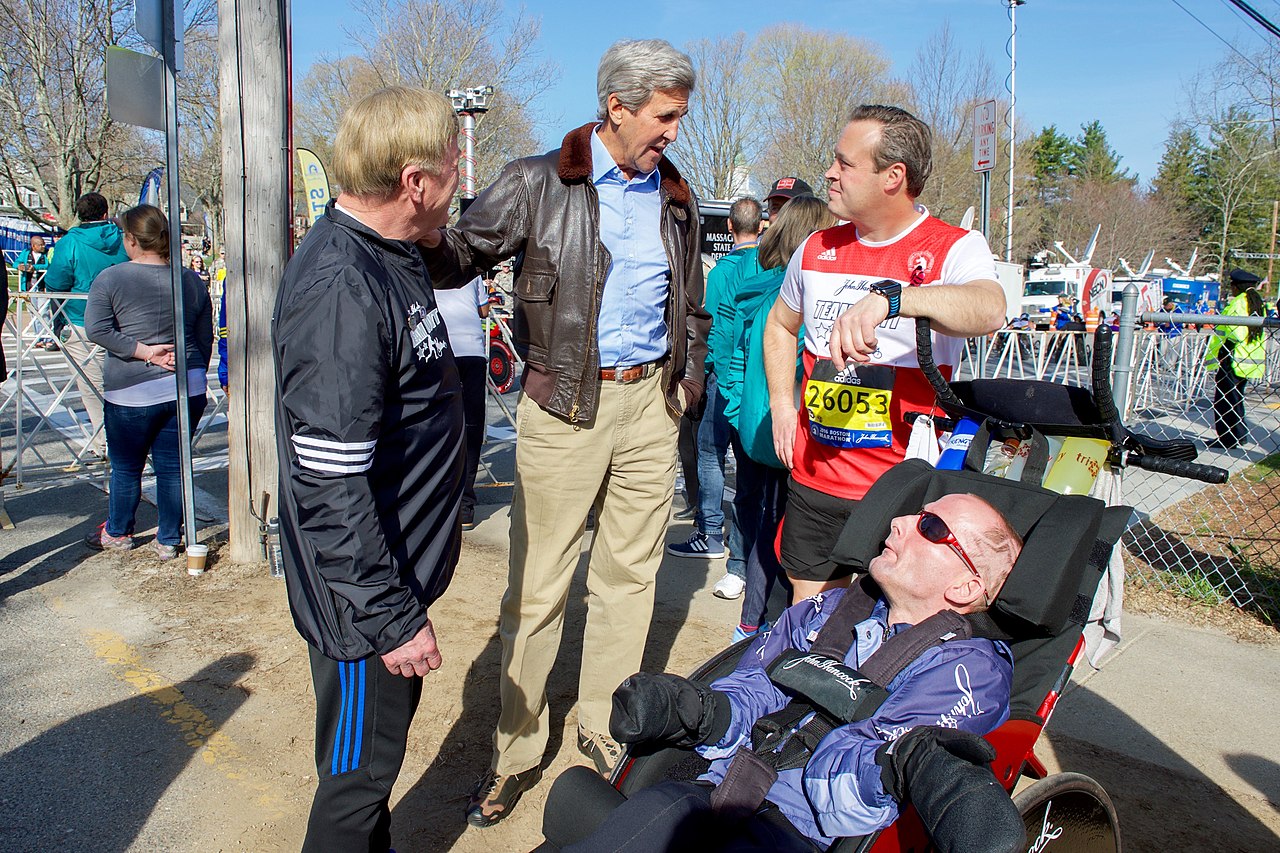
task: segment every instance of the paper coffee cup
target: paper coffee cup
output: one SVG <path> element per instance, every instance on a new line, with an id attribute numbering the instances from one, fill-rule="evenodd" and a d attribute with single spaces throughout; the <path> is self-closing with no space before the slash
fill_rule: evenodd
<path id="1" fill-rule="evenodd" d="M 193 576 L 205 573 L 208 551 L 208 546 L 201 544 L 191 544 L 186 549 L 188 574 Z"/>

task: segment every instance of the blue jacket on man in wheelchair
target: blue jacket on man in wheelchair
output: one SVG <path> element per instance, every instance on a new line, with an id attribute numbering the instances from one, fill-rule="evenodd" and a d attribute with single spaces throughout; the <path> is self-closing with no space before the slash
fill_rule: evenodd
<path id="1" fill-rule="evenodd" d="M 898 802 L 883 788 L 876 750 L 916 726 L 940 726 L 985 735 L 1008 719 L 1013 658 L 1004 642 L 976 638 L 952 641 L 927 650 L 904 668 L 887 687 L 890 695 L 870 718 L 839 727 L 820 741 L 806 767 L 781 771 L 767 796 L 800 832 L 824 848 L 839 837 L 863 835 L 892 823 L 898 816 Z M 714 762 L 703 779 L 719 784 L 738 748 L 749 741 L 754 721 L 785 706 L 791 699 L 766 675 L 766 667 L 788 648 L 806 652 L 847 590 L 837 589 L 797 603 L 785 612 L 771 631 L 757 639 L 732 674 L 713 683 L 711 688 L 727 695 L 733 712 L 729 729 L 719 741 L 697 747 L 698 752 Z M 908 626 L 887 624 L 888 604 L 881 597 L 868 618 L 856 626 L 856 639 L 844 659 L 855 670 L 891 636 Z"/>

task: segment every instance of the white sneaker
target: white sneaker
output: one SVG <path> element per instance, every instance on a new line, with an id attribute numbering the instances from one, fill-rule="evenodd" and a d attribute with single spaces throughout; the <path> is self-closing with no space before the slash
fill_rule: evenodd
<path id="1" fill-rule="evenodd" d="M 743 593 L 745 589 L 745 581 L 734 574 L 727 573 L 713 586 L 713 593 L 715 596 L 723 599 L 732 600 L 739 598 Z"/>

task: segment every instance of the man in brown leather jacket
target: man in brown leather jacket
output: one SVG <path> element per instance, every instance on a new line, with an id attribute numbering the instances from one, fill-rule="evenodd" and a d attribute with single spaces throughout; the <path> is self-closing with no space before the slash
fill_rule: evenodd
<path id="1" fill-rule="evenodd" d="M 608 734 L 611 694 L 621 681 L 639 668 L 649 625 L 674 483 L 678 416 L 701 397 L 709 317 L 705 311 L 697 207 L 690 188 L 663 153 L 676 137 L 696 80 L 691 61 L 665 41 L 618 41 L 603 56 L 598 75 L 599 120 L 569 132 L 559 150 L 509 163 L 454 227 L 431 235 L 425 242 L 430 274 L 437 287 L 448 287 L 515 256 L 515 336 L 526 364 L 517 416 L 516 482 L 512 505 L 509 583 L 499 618 L 503 649 L 500 714 L 491 773 L 479 784 L 466 809 L 469 824 L 484 827 L 501 821 L 540 777 L 550 722 L 545 685 L 559 647 L 564 608 L 591 507 L 598 517 L 588 576 L 589 604 L 578 696 L 578 748 L 607 774 L 619 750 Z"/>

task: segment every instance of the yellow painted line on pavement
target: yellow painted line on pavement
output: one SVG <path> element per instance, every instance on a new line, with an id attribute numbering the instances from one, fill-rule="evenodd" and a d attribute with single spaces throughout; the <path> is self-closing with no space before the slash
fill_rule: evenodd
<path id="1" fill-rule="evenodd" d="M 89 643 L 95 654 L 114 670 L 116 677 L 159 706 L 161 717 L 178 728 L 189 747 L 198 752 L 203 762 L 250 791 L 258 805 L 273 812 L 272 817 L 280 817 L 284 811 L 280 797 L 266 784 L 253 779 L 252 764 L 234 741 L 218 729 L 217 724 L 187 699 L 177 687 L 156 671 L 146 666 L 138 652 L 120 636 L 109 631 L 95 630 L 87 633 Z"/>

